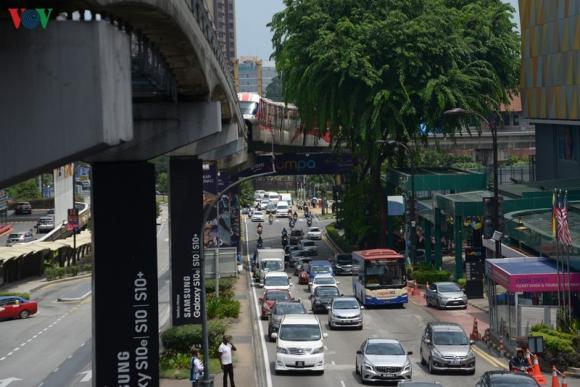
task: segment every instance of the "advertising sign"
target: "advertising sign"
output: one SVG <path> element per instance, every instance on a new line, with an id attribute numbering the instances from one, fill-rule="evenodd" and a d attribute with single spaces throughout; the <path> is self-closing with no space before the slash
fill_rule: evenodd
<path id="1" fill-rule="evenodd" d="M 275 160 L 276 175 L 296 175 L 319 174 L 340 174 L 349 173 L 355 165 L 351 154 L 345 153 L 311 153 L 307 154 L 286 154 L 276 155 Z M 236 177 L 241 177 L 270 172 L 272 163 L 271 156 L 256 156 L 255 165 L 239 173 Z"/>
<path id="2" fill-rule="evenodd" d="M 0 211 L 4 211 L 7 210 L 7 204 L 8 198 L 7 194 L 5 190 L 0 190 Z"/>
<path id="3" fill-rule="evenodd" d="M 146 162 L 120 162 L 115 163 L 95 163 L 93 167 L 94 184 L 92 206 L 93 212 L 95 256 L 93 289 L 94 377 L 93 386 L 136 386 L 159 387 L 159 334 L 157 256 L 157 244 L 155 220 L 155 166 Z M 123 241 L 119 241 L 120 229 L 129 219 L 133 220 L 130 226 L 122 228 Z M 139 192 L 129 200 L 118 200 L 123 197 L 135 192 Z"/>
<path id="4" fill-rule="evenodd" d="M 202 243 L 203 196 L 202 189 L 203 179 L 202 162 L 192 157 L 171 157 L 170 162 L 170 209 L 171 226 L 170 230 L 171 250 L 171 291 L 172 325 L 201 324 L 201 312 L 204 307 L 202 297 L 201 279 L 202 271 L 201 243 Z"/>
<path id="5" fill-rule="evenodd" d="M 485 250 L 482 248 L 465 248 L 465 269 L 466 283 L 465 292 L 469 299 L 482 299 L 484 290 L 483 286 L 483 282 L 485 271 L 484 259 L 485 255 Z"/>
<path id="6" fill-rule="evenodd" d="M 68 209 L 67 214 L 68 214 L 67 219 L 67 231 L 73 232 L 78 232 L 80 226 L 79 223 L 79 218 L 78 209 L 74 208 L 70 208 L 72 209 Z"/>

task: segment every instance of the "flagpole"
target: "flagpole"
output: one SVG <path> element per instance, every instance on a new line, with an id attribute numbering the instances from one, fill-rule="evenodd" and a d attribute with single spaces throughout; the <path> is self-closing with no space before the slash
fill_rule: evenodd
<path id="1" fill-rule="evenodd" d="M 554 189 L 552 204 L 553 204 L 552 217 L 552 234 L 554 239 L 554 243 L 556 248 L 556 259 L 557 281 L 558 290 L 557 295 L 558 308 L 557 319 L 557 324 L 558 328 L 561 324 L 560 319 L 560 311 L 562 307 L 561 298 L 560 270 L 560 249 L 558 237 L 558 230 L 557 211 L 559 199 L 559 195 L 557 193 L 557 189 Z"/>
<path id="2" fill-rule="evenodd" d="M 568 322 L 571 322 L 572 315 L 571 314 L 571 284 L 570 261 L 570 251 L 572 248 L 572 241 L 568 223 L 568 216 L 567 193 L 566 189 L 564 196 L 564 207 L 565 211 L 564 216 L 564 221 L 566 237 L 566 268 L 567 282 L 568 290 L 567 288 L 568 305 L 567 314 L 568 318 Z"/>

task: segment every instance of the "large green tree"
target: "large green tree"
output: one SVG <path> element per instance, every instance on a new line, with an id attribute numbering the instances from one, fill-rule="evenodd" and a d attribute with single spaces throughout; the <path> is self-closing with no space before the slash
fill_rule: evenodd
<path id="1" fill-rule="evenodd" d="M 281 78 L 277 76 L 272 79 L 272 80 L 270 84 L 268 84 L 267 88 L 266 86 L 265 97 L 274 101 L 283 101 L 284 99 L 282 83 Z"/>
<path id="2" fill-rule="evenodd" d="M 404 142 L 420 142 L 432 131 L 452 133 L 468 121 L 461 117 L 443 119 L 443 112 L 455 106 L 485 114 L 498 108 L 498 103 L 508 102 L 508 93 L 516 89 L 519 64 L 519 39 L 511 21 L 513 9 L 499 0 L 285 0 L 286 9 L 274 15 L 270 26 L 273 31 L 274 58 L 280 76 L 284 79 L 284 99 L 295 102 L 306 125 L 331 129 L 335 144 L 349 147 L 361 160 L 358 178 L 362 180 L 368 175 L 372 193 L 379 206 L 379 221 L 376 245 L 386 245 L 386 221 L 385 194 L 380 181 L 380 167 L 384 161 L 393 157 L 395 148 L 384 145 L 377 145 L 376 141 L 388 139 Z"/>

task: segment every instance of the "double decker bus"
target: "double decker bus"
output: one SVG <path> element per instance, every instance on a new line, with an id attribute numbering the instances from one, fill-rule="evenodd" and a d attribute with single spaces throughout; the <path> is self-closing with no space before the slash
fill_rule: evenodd
<path id="1" fill-rule="evenodd" d="M 402 305 L 408 302 L 407 287 L 407 282 L 404 257 L 393 250 L 385 249 L 370 249 L 372 250 L 357 251 L 352 253 L 353 259 L 353 268 L 358 269 L 358 276 L 353 279 L 353 291 L 356 298 L 360 301 L 362 305 Z"/>

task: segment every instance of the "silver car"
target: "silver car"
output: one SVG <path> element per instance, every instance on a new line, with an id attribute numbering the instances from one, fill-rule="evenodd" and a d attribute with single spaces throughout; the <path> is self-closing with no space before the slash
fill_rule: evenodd
<path id="1" fill-rule="evenodd" d="M 272 334 L 278 332 L 282 318 L 287 314 L 308 314 L 303 304 L 298 302 L 277 302 L 272 310 L 269 318 L 268 331 L 268 338 L 272 341 L 276 341 L 272 338 Z"/>
<path id="2" fill-rule="evenodd" d="M 475 374 L 476 360 L 475 355 L 471 348 L 473 341 L 469 340 L 465 332 L 461 326 L 455 323 L 435 322 L 429 322 L 426 327 L 422 337 L 420 352 L 421 364 L 427 365 L 430 373 L 437 371 L 464 371 L 470 374 Z"/>
<path id="3" fill-rule="evenodd" d="M 360 305 L 356 298 L 352 297 L 338 297 L 333 299 L 328 312 L 328 323 L 331 330 L 340 327 L 356 327 L 361 330 L 363 329 L 363 319 L 362 310 L 364 307 Z"/>
<path id="4" fill-rule="evenodd" d="M 412 377 L 412 364 L 409 356 L 413 352 L 406 352 L 401 344 L 398 340 L 379 338 L 369 338 L 364 341 L 359 349 L 356 353 L 355 368 L 355 373 L 360 375 L 362 383 L 378 381 L 395 381 L 410 380 Z"/>
<path id="5" fill-rule="evenodd" d="M 16 232 L 18 233 L 13 233 L 9 234 L 6 242 L 6 246 L 12 246 L 16 244 L 30 242 L 34 240 L 34 236 L 33 236 L 32 232 Z"/>
<path id="6" fill-rule="evenodd" d="M 457 284 L 453 282 L 438 282 L 432 284 L 427 288 L 425 296 L 427 304 L 440 308 L 467 308 L 467 296 Z"/>

